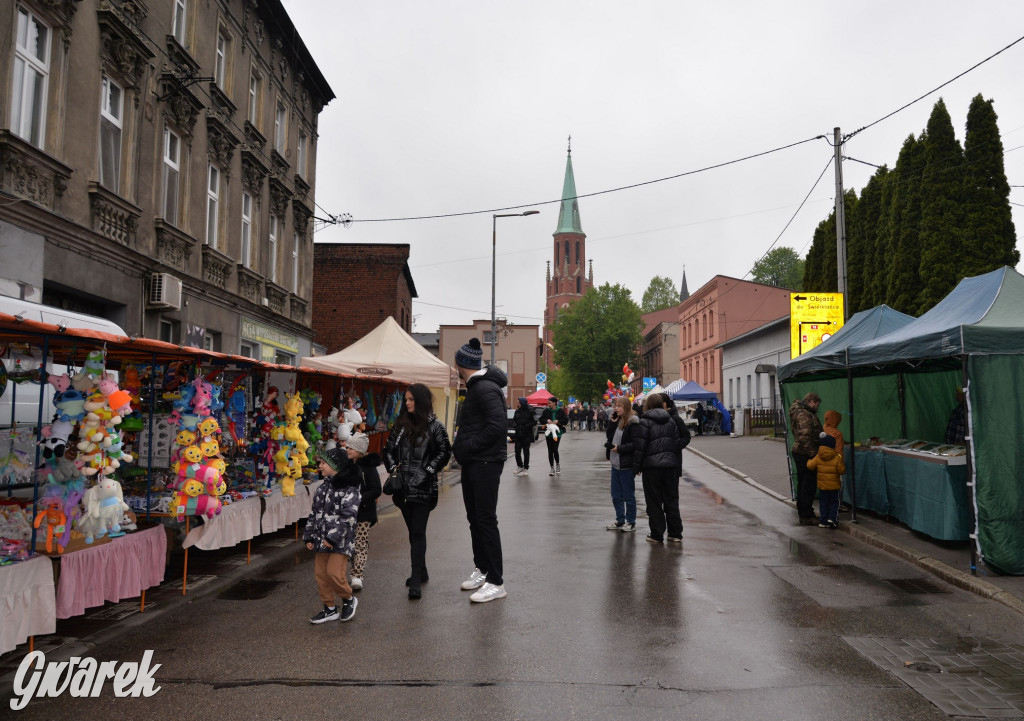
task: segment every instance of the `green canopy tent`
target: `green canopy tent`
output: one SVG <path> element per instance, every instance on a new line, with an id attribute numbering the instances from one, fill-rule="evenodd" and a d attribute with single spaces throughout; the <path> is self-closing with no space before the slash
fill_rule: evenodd
<path id="1" fill-rule="evenodd" d="M 860 436 L 899 437 L 941 441 L 959 386 L 966 389 L 968 413 L 967 488 L 959 489 L 962 507 L 954 510 L 968 517 L 973 561 L 975 552 L 992 570 L 1024 576 L 1024 483 L 1019 476 L 1024 466 L 1024 417 L 1016 391 L 1024 381 L 1024 276 L 1005 266 L 989 273 L 962 280 L 947 297 L 919 318 L 874 339 L 847 346 L 845 368 L 804 366 L 800 375 L 784 374 L 785 365 L 778 370 L 785 394 L 792 399 L 811 389 L 823 397 L 823 408 L 828 407 L 818 384 L 848 372 Z M 864 386 L 873 387 L 876 398 L 865 398 Z"/>

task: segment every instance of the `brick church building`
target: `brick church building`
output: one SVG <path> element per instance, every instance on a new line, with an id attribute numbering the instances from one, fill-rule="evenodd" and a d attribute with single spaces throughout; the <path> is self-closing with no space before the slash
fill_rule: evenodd
<path id="1" fill-rule="evenodd" d="M 553 263 L 549 260 L 546 275 L 546 300 L 544 314 L 544 344 L 552 343 L 550 326 L 557 318 L 562 309 L 581 297 L 593 286 L 593 275 L 592 262 L 588 263 L 586 259 L 586 236 L 582 229 L 572 163 L 570 146 L 568 150 L 561 202 L 557 226 L 553 234 Z M 545 359 L 550 360 L 548 355 L 549 347 L 545 345 Z"/>

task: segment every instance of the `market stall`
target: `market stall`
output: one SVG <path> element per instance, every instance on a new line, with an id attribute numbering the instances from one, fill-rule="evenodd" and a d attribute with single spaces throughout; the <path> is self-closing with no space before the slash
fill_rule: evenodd
<path id="1" fill-rule="evenodd" d="M 951 293 L 923 316 L 875 338 L 847 345 L 842 367 L 803 368 L 799 374 L 788 374 L 789 363 L 779 368 L 779 377 L 787 403 L 811 390 L 822 396 L 822 408 L 845 408 L 855 411 L 851 440 L 868 438 L 864 445 L 893 440 L 943 442 L 947 424 L 957 403 L 956 390 L 964 389 L 967 430 L 964 449 L 964 476 L 957 480 L 958 466 L 946 464 L 938 483 L 950 482 L 959 489 L 942 503 L 956 503 L 955 520 L 967 514 L 967 535 L 972 536 L 972 552 L 993 571 L 1024 575 L 1024 485 L 1020 480 L 1024 459 L 1020 438 L 1024 436 L 1024 423 L 1016 390 L 1024 378 L 1024 276 L 1005 266 L 990 273 L 962 280 Z M 931 507 L 934 512 L 922 514 L 929 519 L 940 512 L 936 503 L 925 496 L 935 485 L 910 489 L 906 478 L 927 476 L 926 459 L 918 459 L 912 470 L 903 470 L 895 493 L 903 507 L 893 506 L 894 492 L 889 493 L 890 514 L 909 524 L 920 524 L 921 508 Z M 842 393 L 835 382 L 845 376 L 849 389 Z"/>

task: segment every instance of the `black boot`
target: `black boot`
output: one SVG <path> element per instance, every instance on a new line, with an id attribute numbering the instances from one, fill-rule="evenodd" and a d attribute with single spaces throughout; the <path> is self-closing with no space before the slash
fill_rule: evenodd
<path id="1" fill-rule="evenodd" d="M 420 579 L 421 583 L 425 583 L 429 581 L 429 576 L 426 568 L 424 567 L 421 572 Z M 412 577 L 406 579 L 405 584 L 407 587 L 411 587 Z"/>

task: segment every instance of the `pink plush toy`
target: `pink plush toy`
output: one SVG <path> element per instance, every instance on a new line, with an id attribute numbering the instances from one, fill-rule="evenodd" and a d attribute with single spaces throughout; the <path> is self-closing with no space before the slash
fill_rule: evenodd
<path id="1" fill-rule="evenodd" d="M 49 384 L 53 385 L 58 393 L 62 393 L 71 387 L 71 378 L 66 372 L 60 376 L 49 375 L 47 381 Z"/>

